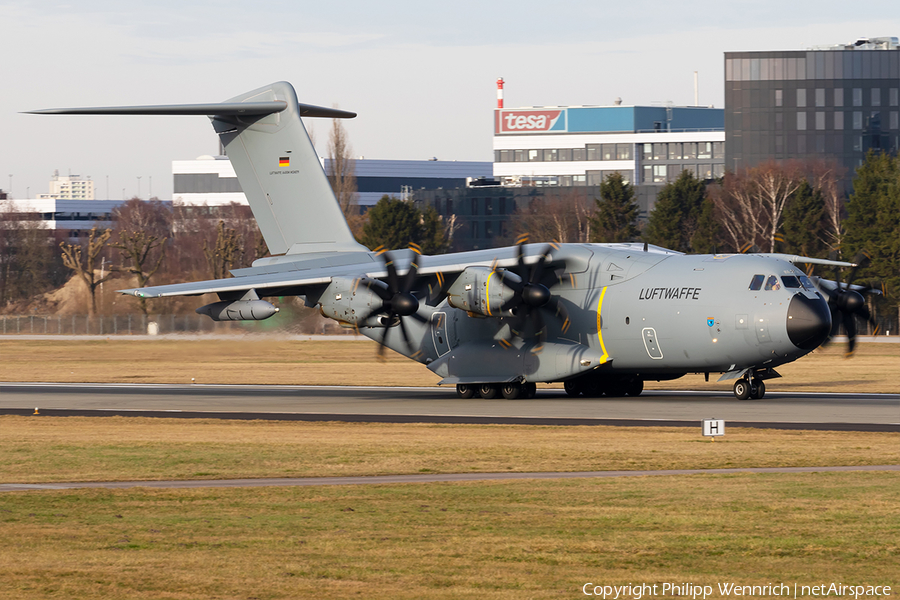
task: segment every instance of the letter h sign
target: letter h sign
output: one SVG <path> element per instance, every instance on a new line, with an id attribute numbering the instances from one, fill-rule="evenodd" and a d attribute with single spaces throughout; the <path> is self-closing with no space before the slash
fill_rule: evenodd
<path id="1" fill-rule="evenodd" d="M 702 422 L 703 432 L 703 436 L 712 437 L 725 435 L 725 425 L 724 420 L 718 419 L 704 419 Z"/>

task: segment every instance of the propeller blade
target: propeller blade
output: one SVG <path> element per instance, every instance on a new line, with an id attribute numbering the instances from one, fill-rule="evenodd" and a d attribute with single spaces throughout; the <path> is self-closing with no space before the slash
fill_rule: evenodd
<path id="1" fill-rule="evenodd" d="M 398 286 L 399 282 L 397 272 L 393 259 L 389 252 L 385 252 L 384 255 L 386 258 L 385 266 L 387 270 L 388 282 L 389 289 L 393 294 L 400 290 Z"/>
<path id="2" fill-rule="evenodd" d="M 386 327 L 379 343 L 376 355 L 377 360 L 381 361 L 381 362 L 385 361 L 384 350 L 387 345 L 387 341 L 388 335 L 391 329 L 390 327 Z"/>
<path id="3" fill-rule="evenodd" d="M 843 324 L 848 337 L 848 350 L 847 354 L 849 355 L 853 353 L 855 345 L 857 330 L 855 320 L 852 314 L 844 313 L 843 316 Z"/>
<path id="4" fill-rule="evenodd" d="M 555 303 L 555 315 L 562 320 L 561 331 L 564 335 L 567 332 L 571 324 L 569 317 L 568 309 L 565 306 L 558 298 L 552 298 L 551 302 Z"/>
<path id="5" fill-rule="evenodd" d="M 388 301 L 392 296 L 389 290 L 384 287 L 374 280 L 367 278 L 356 279 L 356 286 L 362 285 L 364 287 L 375 293 L 384 302 Z"/>
<path id="6" fill-rule="evenodd" d="M 408 349 L 412 350 L 413 346 L 411 341 L 403 319 L 401 317 L 399 321 L 399 326 L 403 339 L 406 344 Z"/>
<path id="7" fill-rule="evenodd" d="M 413 254 L 412 260 L 409 268 L 406 274 L 403 286 L 402 291 L 407 292 L 411 291 L 415 283 L 418 273 L 419 266 L 418 261 L 421 254 L 421 249 L 416 243 L 410 243 L 410 250 L 412 250 Z"/>
<path id="8" fill-rule="evenodd" d="M 835 281 L 837 285 L 837 292 L 839 293 L 843 291 L 839 268 L 835 266 L 834 271 Z"/>
<path id="9" fill-rule="evenodd" d="M 543 272 L 544 265 L 549 259 L 553 248 L 552 245 L 548 245 L 540 256 L 538 261 L 532 265 L 530 275 L 527 282 L 531 284 L 537 283 L 538 274 Z"/>
<path id="10" fill-rule="evenodd" d="M 528 235 L 524 233 L 517 241 L 517 274 L 524 279 L 524 273 L 526 272 L 526 268 L 524 260 L 525 256 L 524 250 L 524 246 L 528 241 Z"/>
<path id="11" fill-rule="evenodd" d="M 519 277 L 513 278 L 511 273 L 505 270 L 499 270 L 494 272 L 505 286 L 508 287 L 518 294 L 525 286 Z"/>
<path id="12" fill-rule="evenodd" d="M 424 324 L 428 323 L 429 322 L 428 318 L 424 317 L 417 312 L 410 315 L 408 316 Z"/>

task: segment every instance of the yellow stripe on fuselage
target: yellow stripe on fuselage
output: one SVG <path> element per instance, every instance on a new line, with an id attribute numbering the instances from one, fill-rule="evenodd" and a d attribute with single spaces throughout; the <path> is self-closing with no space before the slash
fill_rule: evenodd
<path id="1" fill-rule="evenodd" d="M 602 337 L 601 322 L 601 313 L 604 296 L 608 288 L 604 287 L 601 292 L 601 293 L 597 308 L 597 333 L 599 342 L 603 353 L 600 359 L 600 364 L 607 362 L 609 356 Z"/>
<path id="2" fill-rule="evenodd" d="M 490 294 L 489 289 L 491 277 L 492 277 L 495 271 L 491 271 L 486 282 L 486 311 L 488 316 L 492 316 L 490 308 Z"/>

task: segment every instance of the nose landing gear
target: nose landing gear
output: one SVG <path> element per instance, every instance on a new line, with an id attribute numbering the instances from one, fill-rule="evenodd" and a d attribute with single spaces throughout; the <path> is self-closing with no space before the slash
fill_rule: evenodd
<path id="1" fill-rule="evenodd" d="M 762 399 L 765 394 L 765 384 L 763 380 L 752 377 L 748 380 L 743 378 L 736 381 L 733 388 L 734 394 L 738 400 L 756 399 Z"/>

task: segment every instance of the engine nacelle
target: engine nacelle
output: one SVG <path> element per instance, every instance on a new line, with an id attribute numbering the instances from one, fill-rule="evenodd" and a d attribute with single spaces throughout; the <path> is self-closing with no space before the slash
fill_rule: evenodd
<path id="1" fill-rule="evenodd" d="M 501 307 L 515 296 L 515 292 L 504 284 L 497 272 L 489 267 L 479 267 L 467 267 L 447 291 L 449 304 L 454 307 L 472 313 L 485 316 L 503 316 L 500 311 Z M 521 278 L 507 270 L 504 276 L 519 283 Z"/>
<path id="2" fill-rule="evenodd" d="M 384 304 L 380 296 L 370 288 L 378 287 L 386 291 L 388 286 L 379 280 L 360 278 L 333 278 L 331 283 L 319 299 L 320 310 L 323 315 L 349 325 L 375 327 L 388 325 L 375 317 L 371 317 L 365 324 L 358 320 Z"/>
<path id="3" fill-rule="evenodd" d="M 198 314 L 205 314 L 215 321 L 264 320 L 279 312 L 279 308 L 266 301 L 257 299 L 251 300 L 221 301 L 203 306 L 194 310 Z"/>

